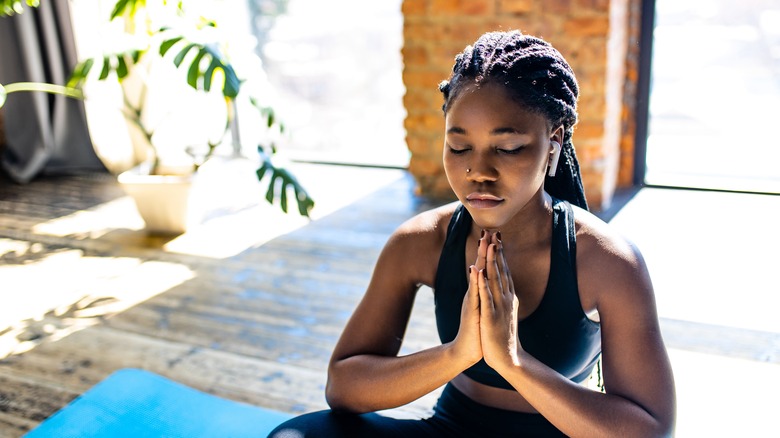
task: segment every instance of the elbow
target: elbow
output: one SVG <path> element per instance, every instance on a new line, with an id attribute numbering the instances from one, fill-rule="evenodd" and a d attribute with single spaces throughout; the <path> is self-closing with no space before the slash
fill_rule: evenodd
<path id="1" fill-rule="evenodd" d="M 674 430 L 673 426 L 668 426 L 659 422 L 658 422 L 651 425 L 649 424 L 644 425 L 634 424 L 630 427 L 608 428 L 608 430 L 603 430 L 595 435 L 593 436 L 605 436 L 620 438 L 628 436 L 634 437 L 651 438 L 670 438 L 674 436 Z"/>
<path id="2" fill-rule="evenodd" d="M 345 402 L 345 397 L 338 390 L 338 386 L 334 384 L 331 378 L 329 376 L 325 389 L 325 398 L 328 405 L 333 411 L 342 412 L 349 412 L 348 406 Z"/>
<path id="3" fill-rule="evenodd" d="M 329 380 L 326 385 L 325 394 L 326 402 L 332 411 L 341 413 L 360 414 L 370 412 L 370 409 L 362 409 L 356 405 L 355 400 L 343 391 L 338 390 L 338 385 L 335 385 Z"/>
<path id="4" fill-rule="evenodd" d="M 669 421 L 659 421 L 655 436 L 662 438 L 670 438 L 674 436 L 675 424 L 674 419 L 670 419 Z"/>
<path id="5" fill-rule="evenodd" d="M 628 436 L 641 436 L 651 438 L 670 438 L 674 436 L 674 418 L 659 418 L 655 417 L 651 424 L 647 424 L 642 431 L 636 431 Z M 619 436 L 627 436 L 622 434 Z"/>
<path id="6" fill-rule="evenodd" d="M 676 421 L 676 404 L 673 399 L 671 404 L 663 411 L 653 415 L 654 420 L 654 426 L 651 437 L 670 438 L 675 435 Z"/>
<path id="7" fill-rule="evenodd" d="M 644 436 L 650 438 L 670 438 L 674 436 L 675 423 L 673 415 L 672 417 L 665 418 L 653 417 L 652 422 L 644 427 L 642 431 L 638 431 L 634 436 Z M 626 436 L 625 434 L 620 436 Z"/>
<path id="8" fill-rule="evenodd" d="M 356 404 L 355 397 L 350 396 L 349 388 L 345 384 L 341 383 L 331 370 L 328 376 L 325 389 L 325 398 L 328 405 L 333 412 L 338 412 L 358 414 L 368 412 L 368 410 L 361 409 Z"/>

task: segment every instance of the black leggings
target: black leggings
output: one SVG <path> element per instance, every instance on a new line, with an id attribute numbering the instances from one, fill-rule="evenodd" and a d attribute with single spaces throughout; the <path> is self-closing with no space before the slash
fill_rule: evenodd
<path id="1" fill-rule="evenodd" d="M 517 412 L 489 407 L 475 402 L 459 391 L 449 383 L 444 389 L 434 409 L 434 414 L 429 418 L 417 420 L 388 418 L 375 413 L 356 415 L 325 410 L 302 415 L 285 422 L 272 431 L 268 438 L 351 437 L 400 437 L 404 438 L 431 437 L 566 437 L 541 415 Z"/>

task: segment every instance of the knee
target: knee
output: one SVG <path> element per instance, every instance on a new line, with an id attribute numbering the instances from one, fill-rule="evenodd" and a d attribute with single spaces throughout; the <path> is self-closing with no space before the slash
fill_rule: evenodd
<path id="1" fill-rule="evenodd" d="M 271 431 L 267 438 L 299 438 L 319 436 L 327 436 L 327 430 L 333 428 L 329 425 L 330 421 L 329 418 L 332 412 L 328 410 L 324 410 L 305 414 L 295 417 L 284 422 Z"/>
<path id="2" fill-rule="evenodd" d="M 278 426 L 269 434 L 268 438 L 295 438 L 365 436 L 379 436 L 382 429 L 381 425 L 384 419 L 376 414 L 362 414 L 336 413 L 330 410 L 325 410 L 316 412 L 304 414 L 286 421 Z"/>

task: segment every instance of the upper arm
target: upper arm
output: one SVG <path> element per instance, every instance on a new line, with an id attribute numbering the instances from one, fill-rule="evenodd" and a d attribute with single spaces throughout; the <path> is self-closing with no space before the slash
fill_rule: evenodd
<path id="1" fill-rule="evenodd" d="M 434 277 L 443 240 L 438 215 L 425 213 L 409 220 L 392 234 L 378 257 L 370 282 L 364 295 L 348 322 L 332 355 L 331 363 L 359 354 L 374 354 L 388 356 L 395 356 L 400 349 L 417 290 L 421 284 L 431 284 Z"/>
<path id="2" fill-rule="evenodd" d="M 675 395 L 673 377 L 667 353 L 662 338 L 651 279 L 641 254 L 637 248 L 617 235 L 604 234 L 591 241 L 582 257 L 578 256 L 578 271 L 582 262 L 584 272 L 581 287 L 596 297 L 596 303 L 601 324 L 603 373 L 606 393 L 623 397 L 637 404 L 660 422 L 672 428 L 675 415 Z"/>

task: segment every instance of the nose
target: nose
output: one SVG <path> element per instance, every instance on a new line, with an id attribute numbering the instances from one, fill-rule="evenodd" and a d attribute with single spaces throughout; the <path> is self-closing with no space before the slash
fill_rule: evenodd
<path id="1" fill-rule="evenodd" d="M 467 177 L 470 181 L 479 183 L 484 182 L 489 182 L 497 180 L 499 175 L 492 158 L 486 154 L 475 154 L 474 159 L 470 160 L 470 170 L 467 174 Z"/>

